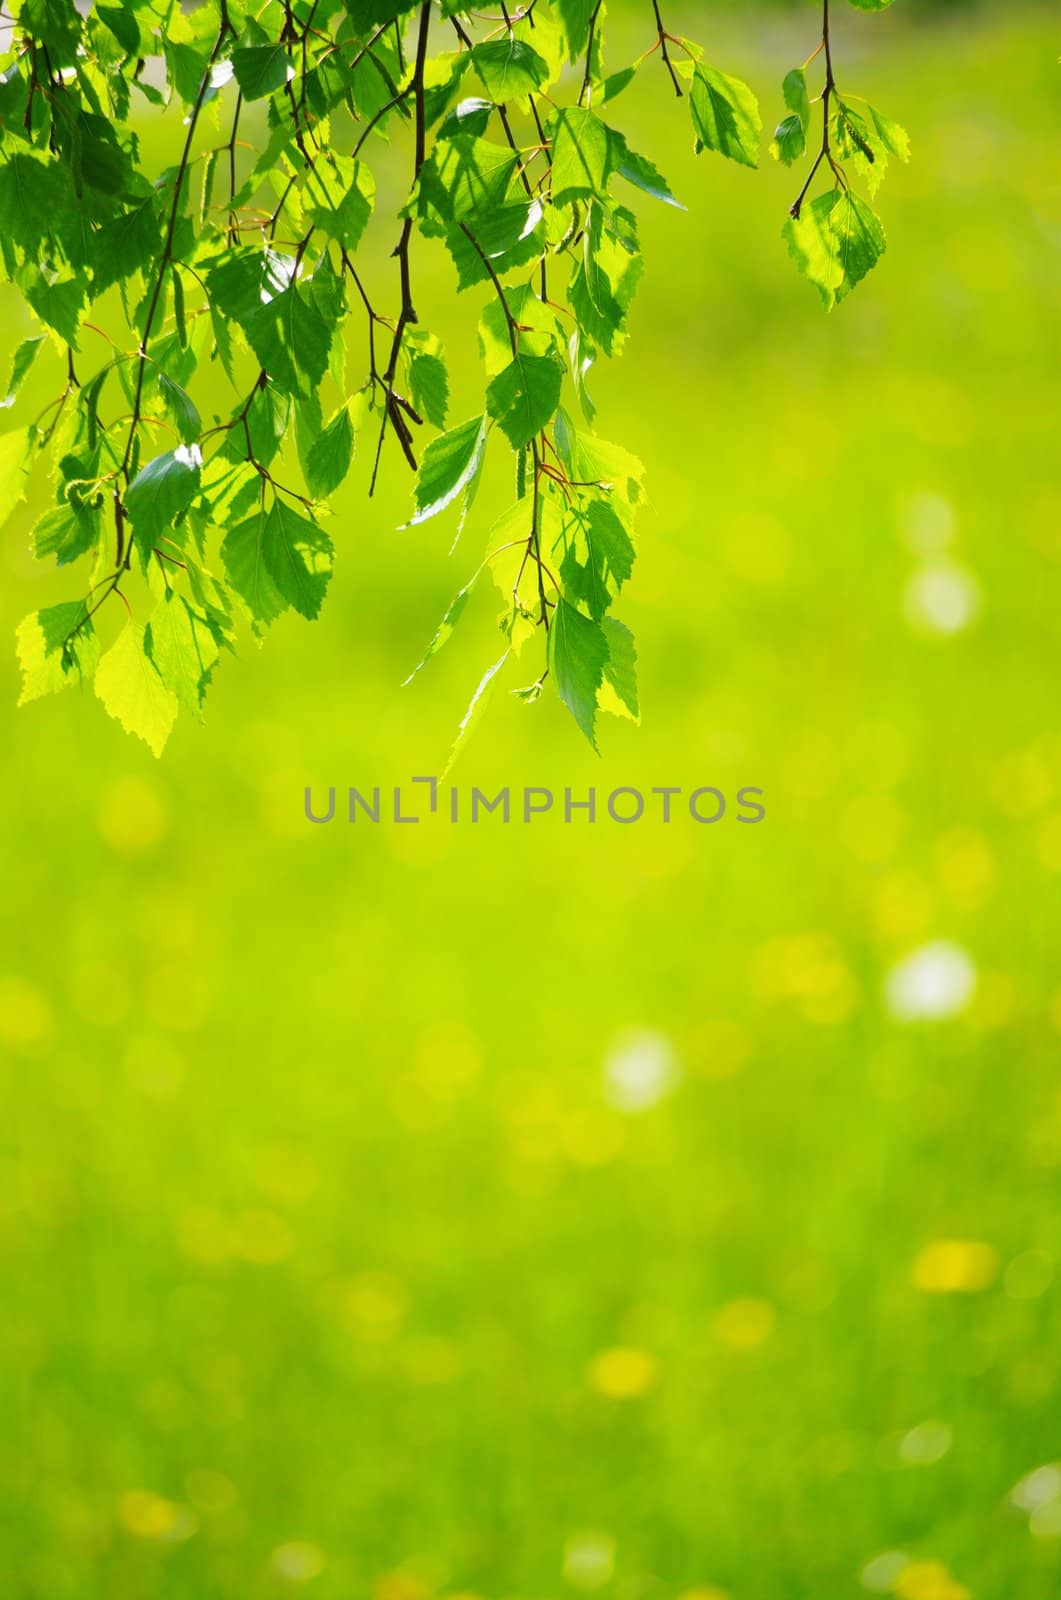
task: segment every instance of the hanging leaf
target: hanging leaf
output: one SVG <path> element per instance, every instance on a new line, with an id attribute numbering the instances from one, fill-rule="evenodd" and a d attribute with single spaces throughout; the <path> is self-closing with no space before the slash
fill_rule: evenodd
<path id="1" fill-rule="evenodd" d="M 803 208 L 799 218 L 789 218 L 782 230 L 790 252 L 799 269 L 818 289 L 827 308 L 833 308 L 875 266 L 886 248 L 885 236 L 879 219 L 866 202 L 849 190 L 836 189 L 819 196 Z"/>

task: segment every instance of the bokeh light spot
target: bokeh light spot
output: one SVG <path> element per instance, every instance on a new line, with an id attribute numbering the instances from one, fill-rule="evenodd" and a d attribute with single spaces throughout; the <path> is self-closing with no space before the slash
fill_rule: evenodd
<path id="1" fill-rule="evenodd" d="M 572 1535 L 565 1544 L 563 1558 L 563 1576 L 572 1587 L 584 1590 L 594 1590 L 603 1587 L 611 1581 L 615 1567 L 616 1546 L 613 1538 L 603 1533 L 588 1531 Z"/>
<path id="2" fill-rule="evenodd" d="M 997 1277 L 999 1265 L 997 1251 L 987 1242 L 970 1239 L 940 1239 L 929 1244 L 918 1254 L 913 1267 L 913 1283 L 920 1292 L 936 1294 L 982 1292 L 991 1286 Z"/>
<path id="3" fill-rule="evenodd" d="M 681 1071 L 672 1044 L 663 1034 L 648 1030 L 629 1030 L 614 1041 L 606 1056 L 603 1069 L 605 1099 L 615 1110 L 628 1114 L 635 1114 L 651 1110 L 674 1092 L 681 1081 Z"/>
<path id="4" fill-rule="evenodd" d="M 249 1262 L 261 1265 L 274 1264 L 289 1257 L 294 1247 L 294 1241 L 290 1227 L 282 1215 L 268 1210 L 247 1210 L 239 1215 L 235 1223 L 235 1252 Z"/>
<path id="5" fill-rule="evenodd" d="M 907 1465 L 924 1466 L 933 1465 L 943 1459 L 950 1449 L 953 1441 L 953 1430 L 948 1424 L 936 1421 L 927 1421 L 918 1425 L 905 1434 L 900 1441 L 898 1451 L 899 1459 Z"/>
<path id="6" fill-rule="evenodd" d="M 909 579 L 903 595 L 903 613 L 909 624 L 922 634 L 954 635 L 969 627 L 977 619 L 982 603 L 980 585 L 969 571 L 956 563 L 948 561 L 922 565 Z"/>
<path id="7" fill-rule="evenodd" d="M 712 1328 L 715 1335 L 724 1345 L 736 1350 L 752 1349 L 765 1343 L 774 1331 L 775 1313 L 771 1303 L 761 1298 L 746 1297 L 736 1299 L 723 1306 L 712 1319 Z"/>
<path id="8" fill-rule="evenodd" d="M 924 945 L 913 952 L 891 970 L 886 979 L 885 994 L 888 1009 L 897 1020 L 907 1022 L 943 1020 L 961 1012 L 971 999 L 976 985 L 976 969 L 968 953 L 954 942 L 938 940 Z"/>
<path id="9" fill-rule="evenodd" d="M 588 1367 L 588 1378 L 590 1385 L 603 1395 L 613 1399 L 631 1399 L 645 1394 L 656 1385 L 659 1377 L 659 1362 L 650 1352 L 634 1347 L 618 1346 L 598 1352 Z"/>
<path id="10" fill-rule="evenodd" d="M 169 830 L 168 808 L 162 791 L 156 782 L 139 775 L 130 774 L 117 779 L 104 790 L 99 802 L 97 819 L 100 836 L 114 853 L 130 860 L 138 859 L 154 850 L 166 836 Z"/>
<path id="11" fill-rule="evenodd" d="M 17 977 L 0 978 L 0 1042 L 12 1048 L 29 1048 L 46 1043 L 51 1036 L 53 1028 L 52 1014 L 44 996 L 35 986 Z"/>
<path id="12" fill-rule="evenodd" d="M 325 1569 L 327 1563 L 323 1551 L 314 1543 L 303 1541 L 293 1541 L 277 1547 L 270 1558 L 270 1564 L 274 1572 L 284 1580 L 297 1583 L 307 1582 L 319 1576 Z"/>
<path id="13" fill-rule="evenodd" d="M 922 557 L 936 556 L 946 549 L 954 537 L 956 525 L 956 516 L 953 504 L 942 495 L 932 492 L 919 492 L 910 496 L 903 509 L 901 517 L 902 534 L 910 549 Z"/>
<path id="14" fill-rule="evenodd" d="M 949 1570 L 942 1562 L 927 1560 L 918 1560 L 907 1563 L 898 1574 L 893 1585 L 893 1592 L 903 1600 L 970 1600 L 970 1591 L 954 1579 Z"/>
<path id="15" fill-rule="evenodd" d="M 191 1537 L 196 1531 L 197 1521 L 190 1509 L 149 1490 L 136 1489 L 124 1492 L 119 1496 L 117 1509 L 119 1522 L 126 1531 L 138 1538 L 163 1542 L 181 1542 Z"/>
<path id="16" fill-rule="evenodd" d="M 885 1551 L 874 1557 L 863 1566 L 859 1575 L 862 1586 L 876 1593 L 885 1593 L 892 1590 L 899 1576 L 909 1562 L 908 1556 L 903 1552 L 892 1550 Z"/>
<path id="17" fill-rule="evenodd" d="M 366 1343 L 386 1343 L 397 1336 L 404 1321 L 408 1304 L 406 1291 L 398 1280 L 384 1273 L 366 1272 L 355 1277 L 348 1285 L 345 1296 L 345 1309 L 348 1325 L 355 1338 Z"/>

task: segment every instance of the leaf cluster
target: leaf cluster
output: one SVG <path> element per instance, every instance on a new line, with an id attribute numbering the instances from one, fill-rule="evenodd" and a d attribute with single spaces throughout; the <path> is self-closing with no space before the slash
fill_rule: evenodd
<path id="1" fill-rule="evenodd" d="M 493 16 L 443 0 L 199 0 L 111 0 L 85 12 L 61 0 L 21 0 L 0 69 L 0 253 L 37 326 L 15 353 L 5 407 L 40 361 L 56 371 L 56 397 L 28 426 L 0 436 L 0 463 L 20 489 L 38 458 L 49 461 L 52 500 L 31 533 L 37 557 L 79 570 L 71 599 L 30 614 L 17 630 L 26 701 L 90 679 L 105 709 L 159 754 L 181 709 L 198 714 L 215 671 L 245 622 L 260 637 L 285 615 L 319 616 L 335 561 L 327 503 L 347 479 L 357 448 L 367 451 L 373 489 L 385 458 L 403 461 L 414 474 L 412 525 L 449 513 L 468 523 L 488 454 L 509 460 L 513 501 L 489 529 L 484 559 L 448 609 L 423 661 L 449 640 L 477 583 L 491 581 L 501 596 L 496 657 L 480 679 L 457 748 L 510 667 L 530 679 L 512 691 L 529 704 L 550 685 L 594 746 L 600 711 L 639 717 L 635 642 L 614 611 L 633 570 L 644 473 L 634 454 L 596 434 L 593 367 L 621 353 L 642 268 L 637 206 L 648 201 L 680 208 L 667 179 L 618 124 L 616 101 L 653 62 L 687 108 L 696 149 L 755 167 L 762 123 L 753 91 L 665 26 L 657 0 L 646 11 L 644 53 L 615 72 L 604 69 L 605 6 L 583 0 L 536 0 Z M 850 171 L 873 192 L 890 155 L 907 159 L 903 130 L 835 88 L 826 9 L 823 163 L 835 187 L 795 208 L 786 230 L 795 262 L 833 304 L 869 270 L 885 246 L 877 218 L 849 186 Z M 446 351 L 419 317 L 415 270 L 420 239 L 439 240 L 452 262 L 454 291 L 474 301 L 482 397 L 472 417 L 452 419 Z M 813 115 L 803 68 L 785 79 L 787 113 L 770 148 L 788 164 L 803 154 Z M 363 245 L 369 228 L 392 230 L 392 280 L 369 283 Z M 137 133 L 150 111 L 173 136 L 169 165 L 151 169 Z M 204 378 L 222 368 L 230 397 L 222 411 L 206 412 Z"/>

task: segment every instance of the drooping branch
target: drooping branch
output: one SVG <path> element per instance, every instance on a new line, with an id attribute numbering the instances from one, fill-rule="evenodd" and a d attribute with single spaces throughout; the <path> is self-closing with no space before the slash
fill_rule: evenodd
<path id="1" fill-rule="evenodd" d="M 828 163 L 840 183 L 844 182 L 843 175 L 832 155 L 830 128 L 831 102 L 836 88 L 832 58 L 830 28 L 829 0 L 823 0 L 822 34 L 821 43 L 813 55 L 824 52 L 825 66 L 825 82 L 821 99 L 822 109 L 822 133 L 821 144 L 798 196 L 790 208 L 789 216 L 798 219 L 815 175 L 824 161 Z"/>
<path id="2" fill-rule="evenodd" d="M 668 43 L 673 42 L 673 36 L 668 33 L 664 26 L 659 5 L 659 0 L 652 0 L 654 14 L 657 30 L 657 44 L 661 52 L 661 56 L 669 75 L 677 97 L 682 98 L 682 89 L 668 49 Z"/>
<path id="3" fill-rule="evenodd" d="M 399 263 L 401 303 L 388 361 L 383 375 L 386 390 L 369 491 L 370 496 L 375 493 L 386 429 L 389 420 L 409 465 L 416 471 L 416 460 L 412 450 L 412 436 L 395 393 L 395 379 L 404 336 L 408 326 L 417 321 L 411 285 L 410 248 L 414 218 L 409 211 L 404 220 L 395 253 Z M 418 182 L 426 156 L 425 72 L 430 24 L 430 0 L 426 0 L 420 7 L 415 60 L 410 88 L 414 101 L 415 143 L 414 148 L 413 189 Z"/>

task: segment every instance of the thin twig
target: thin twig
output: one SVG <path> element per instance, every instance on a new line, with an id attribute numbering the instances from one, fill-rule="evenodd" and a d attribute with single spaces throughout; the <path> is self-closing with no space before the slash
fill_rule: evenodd
<path id="1" fill-rule="evenodd" d="M 844 177 L 832 154 L 830 146 L 830 118 L 831 100 L 836 88 L 831 51 L 829 0 L 823 0 L 822 33 L 821 43 L 810 59 L 823 51 L 825 56 L 825 81 L 822 97 L 822 138 L 821 145 L 798 196 L 790 208 L 790 216 L 798 220 L 812 182 L 823 161 L 827 161 L 839 183 L 844 184 Z"/>
<path id="2" fill-rule="evenodd" d="M 682 97 L 682 89 L 672 61 L 668 51 L 668 42 L 672 37 L 665 29 L 662 19 L 658 0 L 652 0 L 654 13 L 657 29 L 657 39 L 661 52 L 662 59 L 670 76 L 677 97 Z"/>
<path id="3" fill-rule="evenodd" d="M 417 321 L 411 286 L 410 253 L 413 218 L 411 213 L 405 217 L 395 254 L 398 260 L 401 290 L 401 306 L 393 337 L 389 359 L 383 375 L 387 388 L 369 490 L 370 497 L 375 491 L 388 419 L 393 427 L 407 459 L 415 470 L 416 463 L 411 448 L 411 436 L 395 402 L 394 381 L 406 326 Z M 415 61 L 409 88 L 414 97 L 415 137 L 413 187 L 418 182 L 426 154 L 425 70 L 430 22 L 430 0 L 425 0 L 420 10 Z"/>

